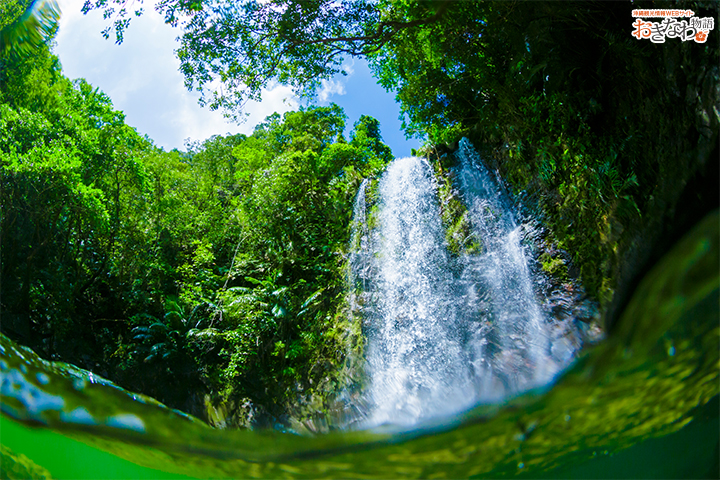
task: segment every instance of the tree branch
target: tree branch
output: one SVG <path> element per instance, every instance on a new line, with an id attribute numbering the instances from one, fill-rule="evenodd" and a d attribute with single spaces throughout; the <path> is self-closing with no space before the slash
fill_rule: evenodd
<path id="1" fill-rule="evenodd" d="M 434 15 L 423 19 L 419 19 L 408 22 L 392 21 L 381 22 L 378 26 L 375 34 L 371 35 L 346 37 L 346 36 L 306 40 L 292 40 L 290 51 L 295 47 L 303 45 L 362 42 L 359 48 L 345 48 L 339 51 L 355 56 L 377 51 L 381 47 L 391 39 L 397 33 L 402 30 L 436 22 L 444 15 L 450 2 L 448 1 L 442 3 Z M 372 46 L 371 50 L 366 50 L 367 46 Z M 384 31 L 391 26 L 392 30 Z"/>

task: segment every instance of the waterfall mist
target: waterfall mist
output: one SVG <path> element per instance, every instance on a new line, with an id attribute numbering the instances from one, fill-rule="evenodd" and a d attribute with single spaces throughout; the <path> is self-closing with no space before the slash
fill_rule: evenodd
<path id="1" fill-rule="evenodd" d="M 366 365 L 368 381 L 364 394 L 366 411 L 362 427 L 390 424 L 409 426 L 419 422 L 459 412 L 478 403 L 493 402 L 547 383 L 572 361 L 582 342 L 573 321 L 551 319 L 542 307 L 546 299 L 538 297 L 534 284 L 540 280 L 530 267 L 532 259 L 523 241 L 532 227 L 516 221 L 513 205 L 467 141 L 463 139 L 456 154 L 455 182 L 467 211 L 472 237 L 482 248 L 452 256 L 448 251 L 432 169 L 427 160 L 416 157 L 394 159 L 378 182 L 374 211 L 367 213 L 366 182 L 361 186 L 355 205 L 350 279 L 352 288 L 356 293 L 353 307 L 362 317 L 367 338 Z"/>

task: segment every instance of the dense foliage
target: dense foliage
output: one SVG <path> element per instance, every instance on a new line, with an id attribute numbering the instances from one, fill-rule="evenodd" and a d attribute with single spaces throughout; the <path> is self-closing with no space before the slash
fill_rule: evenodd
<path id="1" fill-rule="evenodd" d="M 589 293 L 600 300 L 609 317 L 629 288 L 630 279 L 648 261 L 653 245 L 664 237 L 676 237 L 692 220 L 674 231 L 673 216 L 685 184 L 692 183 L 694 201 L 686 202 L 684 215 L 696 221 L 717 204 L 717 140 L 719 118 L 711 113 L 718 105 L 720 38 L 715 31 L 705 44 L 671 38 L 661 45 L 631 37 L 631 10 L 644 5 L 615 2 L 453 2 L 440 21 L 396 34 L 372 59 L 376 75 L 385 87 L 396 90 L 407 120 L 407 131 L 427 134 L 432 145 L 455 142 L 462 136 L 469 136 L 518 193 L 522 192 L 556 237 L 549 252 L 568 251 Z M 692 9 L 697 17 L 718 17 L 718 3 L 698 2 L 681 6 Z M 553 271 L 563 255 L 545 259 L 545 269 Z M 654 4 L 650 8 L 679 8 L 674 3 Z"/>
<path id="2" fill-rule="evenodd" d="M 114 109 L 108 97 L 82 80 L 72 82 L 64 77 L 56 57 L 44 46 L 28 54 L 12 51 L 2 58 L 6 66 L 0 79 L 0 166 L 2 174 L 2 329 L 49 356 L 71 361 L 176 406 L 203 415 L 204 392 L 210 401 L 250 399 L 276 414 L 285 400 L 333 381 L 348 351 L 350 326 L 335 318 L 342 296 L 344 258 L 353 198 L 362 178 L 377 173 L 390 159 L 390 149 L 381 142 L 378 121 L 363 115 L 345 141 L 345 115 L 338 106 L 311 108 L 268 117 L 250 136 L 215 137 L 189 146 L 188 152 L 159 150 L 125 123 L 123 114 Z"/>
<path id="3" fill-rule="evenodd" d="M 719 37 L 714 30 L 703 44 L 674 38 L 659 44 L 631 37 L 632 10 L 645 7 L 693 9 L 696 17 L 718 18 L 718 2 L 495 2 L 396 0 L 339 2 L 324 0 L 309 2 L 293 0 L 250 1 L 237 4 L 221 0 L 172 0 L 156 2 L 156 8 L 185 32 L 179 54 L 188 86 L 206 90 L 209 84 L 224 85 L 219 91 L 205 91 L 206 102 L 236 114 L 248 97 L 255 98 L 270 81 L 279 81 L 310 93 L 319 80 L 341 71 L 343 55 L 369 58 L 381 85 L 398 93 L 408 134 L 427 135 L 431 145 L 451 144 L 468 135 L 517 191 L 529 193 L 556 238 L 550 250 L 569 252 L 590 294 L 612 311 L 621 300 L 615 293 L 629 288 L 629 279 L 651 258 L 642 244 L 652 245 L 663 237 L 663 217 L 671 217 L 688 181 L 701 190 L 715 189 L 696 178 L 712 176 L 716 171 L 717 131 Z M 86 9 L 99 8 L 119 15 L 114 27 L 120 41 L 128 20 L 129 4 L 124 0 L 98 0 L 86 3 Z M 711 191 L 694 200 L 696 205 L 718 204 Z M 550 271 L 562 260 L 556 256 L 546 261 Z"/>
<path id="4" fill-rule="evenodd" d="M 241 404 L 246 397 L 278 415 L 293 397 L 332 390 L 349 345 L 359 350 L 358 331 L 341 309 L 343 268 L 352 198 L 361 179 L 378 173 L 390 157 L 375 120 L 362 116 L 348 140 L 343 139 L 345 117 L 339 107 L 311 108 L 268 118 L 249 136 L 216 137 L 190 146 L 187 152 L 159 150 L 127 125 L 106 96 L 83 81 L 69 82 L 43 42 L 54 28 L 52 7 L 37 21 L 26 10 L 28 1 L 14 0 L 0 6 L 0 164 L 2 168 L 2 328 L 44 352 L 104 373 L 120 383 L 197 414 L 204 402 Z M 342 70 L 343 54 L 368 58 L 381 85 L 397 91 L 408 132 L 430 138 L 425 152 L 440 157 L 462 136 L 468 136 L 551 230 L 542 262 L 549 274 L 577 274 L 610 318 L 631 287 L 631 280 L 651 259 L 653 246 L 678 235 L 687 224 L 677 223 L 676 208 L 692 220 L 716 206 L 720 36 L 714 30 L 704 44 L 673 39 L 659 45 L 631 37 L 631 10 L 645 5 L 614 2 L 494 2 L 395 0 L 341 2 L 284 0 L 234 2 L 222 0 L 158 0 L 154 6 L 183 31 L 179 55 L 188 86 L 203 90 L 205 103 L 233 114 L 274 80 L 311 93 L 320 80 Z M 93 0 L 84 7 L 105 9 L 120 42 L 132 4 L 126 0 Z M 444 210 L 449 241 L 462 234 L 461 205 L 455 201 Z M 688 5 L 701 17 L 718 17 L 718 3 L 698 2 Z M 676 6 L 674 2 L 654 2 L 652 8 Z M 451 198 L 452 184 L 442 187 Z"/>

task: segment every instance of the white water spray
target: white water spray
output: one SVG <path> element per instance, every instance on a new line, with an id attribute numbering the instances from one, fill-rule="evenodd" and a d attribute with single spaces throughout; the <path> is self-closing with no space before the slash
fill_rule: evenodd
<path id="1" fill-rule="evenodd" d="M 467 141 L 462 141 L 457 154 L 458 164 L 456 175 L 473 233 L 482 243 L 481 252 L 452 258 L 447 251 L 432 171 L 427 161 L 416 157 L 398 159 L 391 163 L 379 181 L 377 210 L 374 214 L 375 228 L 368 227 L 365 199 L 367 184 L 363 184 L 356 201 L 351 276 L 354 288 L 359 294 L 354 306 L 362 314 L 368 339 L 366 355 L 369 380 L 365 395 L 369 409 L 364 426 L 387 424 L 411 425 L 436 417 L 456 413 L 480 402 L 492 402 L 548 382 L 571 361 L 579 344 L 574 332 L 559 334 L 552 321 L 545 317 L 534 292 L 529 260 L 522 241 L 526 226 L 516 224 L 511 205 Z"/>
<path id="2" fill-rule="evenodd" d="M 369 420 L 370 424 L 394 423 L 410 425 L 443 409 L 459 410 L 470 405 L 473 400 L 465 392 L 470 375 L 457 337 L 455 299 L 448 255 L 443 244 L 444 236 L 430 168 L 425 160 L 413 157 L 396 160 L 388 168 L 379 185 L 380 209 L 377 213 L 377 225 L 369 239 L 368 246 L 372 254 L 368 265 L 362 273 L 366 296 L 362 312 L 368 334 L 367 361 L 371 380 L 367 393 L 372 409 Z"/>

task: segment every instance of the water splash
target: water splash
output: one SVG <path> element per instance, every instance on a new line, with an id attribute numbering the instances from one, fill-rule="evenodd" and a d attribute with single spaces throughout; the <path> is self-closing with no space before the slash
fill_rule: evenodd
<path id="1" fill-rule="evenodd" d="M 443 243 L 444 235 L 430 167 L 426 160 L 414 157 L 395 160 L 380 180 L 379 187 L 380 208 L 376 214 L 378 227 L 369 234 L 367 246 L 372 254 L 367 257 L 369 264 L 364 271 L 365 299 L 363 311 L 368 339 L 367 362 L 372 379 L 367 391 L 368 401 L 371 406 L 370 424 L 394 423 L 411 425 L 445 407 L 457 410 L 470 406 L 472 399 L 463 394 L 470 379 L 462 348 L 457 338 L 455 299 L 450 261 Z"/>
<path id="2" fill-rule="evenodd" d="M 479 252 L 462 254 L 457 258 L 450 256 L 445 243 L 434 177 L 427 160 L 415 157 L 396 159 L 379 181 L 377 211 L 372 215 L 375 228 L 369 228 L 365 202 L 365 185 L 355 204 L 354 253 L 351 257 L 351 271 L 358 300 L 354 306 L 362 315 L 368 339 L 366 356 L 369 381 L 365 397 L 370 410 L 364 426 L 387 424 L 410 425 L 439 416 L 451 415 L 480 402 L 493 402 L 546 383 L 571 362 L 581 342 L 571 321 L 560 327 L 545 314 L 534 288 L 537 281 L 529 265 L 531 260 L 523 242 L 531 228 L 518 223 L 513 212 L 513 205 L 481 162 L 468 142 L 463 140 L 457 153 L 458 164 L 454 173 L 465 205 L 473 236 L 483 245 Z"/>
<path id="3" fill-rule="evenodd" d="M 469 336 L 467 348 L 480 388 L 476 389 L 480 401 L 494 401 L 549 382 L 563 368 L 571 362 L 580 346 L 580 339 L 572 321 L 560 323 L 544 314 L 541 305 L 544 299 L 540 298 L 534 287 L 541 279 L 529 269 L 532 258 L 523 240 L 534 233 L 532 225 L 519 223 L 515 217 L 513 204 L 500 187 L 499 183 L 485 167 L 467 139 L 463 139 L 457 152 L 459 185 L 473 232 L 482 240 L 483 252 L 479 255 L 466 254 L 462 258 L 463 270 L 458 280 L 463 290 L 463 318 L 469 319 L 466 329 Z"/>

